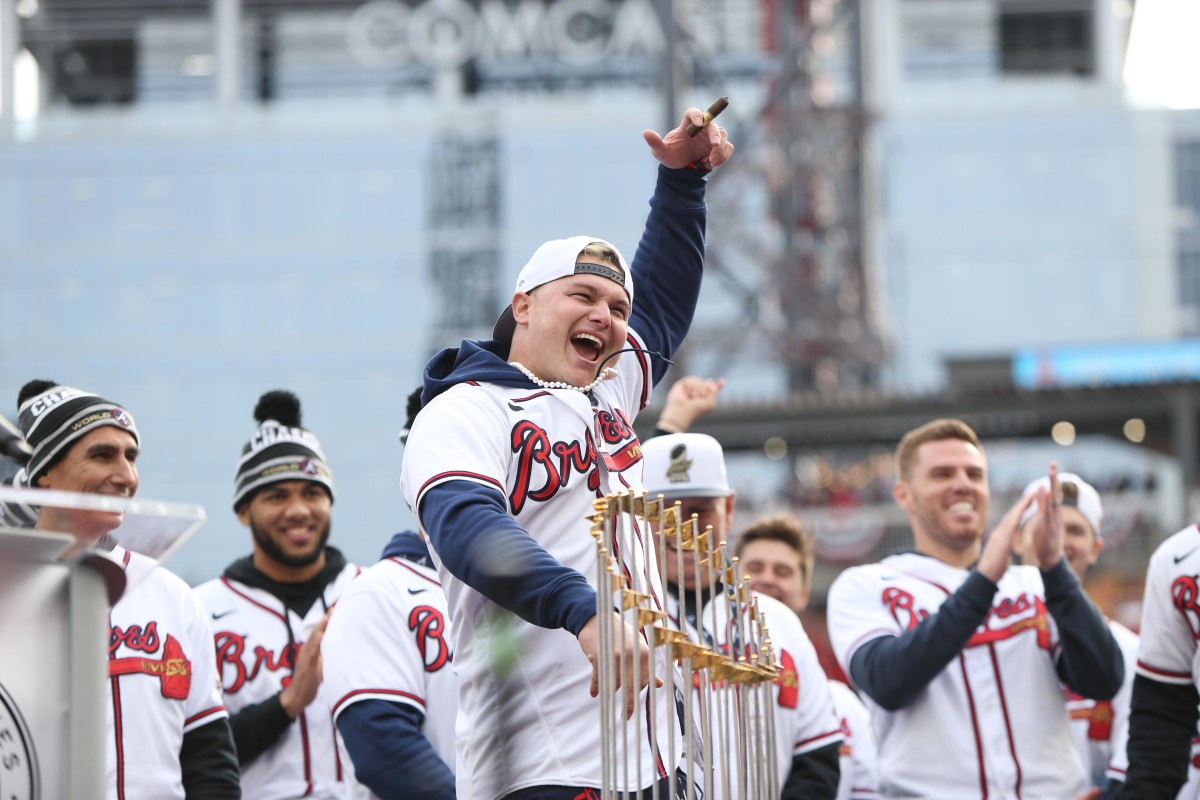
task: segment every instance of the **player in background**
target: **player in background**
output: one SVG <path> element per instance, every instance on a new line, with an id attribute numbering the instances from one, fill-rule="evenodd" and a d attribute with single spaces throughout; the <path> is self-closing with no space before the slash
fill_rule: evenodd
<path id="1" fill-rule="evenodd" d="M 425 534 L 449 601 L 455 666 L 460 682 L 460 762 L 471 780 L 471 798 L 572 798 L 603 785 L 596 662 L 599 651 L 594 546 L 587 521 L 596 497 L 641 484 L 640 444 L 631 424 L 652 391 L 690 326 L 704 266 L 705 178 L 733 152 L 724 130 L 713 123 L 689 137 L 687 124 L 703 124 L 703 113 L 692 107 L 679 127 L 662 137 L 650 130 L 642 134 L 660 165 L 650 213 L 631 267 L 612 245 L 590 235 L 544 243 L 522 269 L 510 305 L 496 325 L 493 341 L 468 340 L 435 356 L 426 367 L 423 404 L 405 448 L 401 487 Z M 664 716 L 640 730 L 654 733 L 636 740 L 643 768 L 622 787 L 634 791 L 665 783 L 677 765 L 663 763 L 669 735 Z M 637 658 L 641 677 L 649 675 L 649 647 L 614 613 L 612 653 L 626 653 L 625 675 Z M 643 686 L 619 686 L 628 717 L 646 704 Z M 635 544 L 623 554 L 632 563 L 646 557 Z M 579 192 L 610 192 L 611 186 L 588 186 Z M 626 723 L 631 738 L 640 727 Z"/>
<path id="2" fill-rule="evenodd" d="M 776 598 L 799 616 L 807 607 L 810 599 L 814 562 L 812 540 L 795 517 L 785 515 L 760 519 L 737 535 L 736 546 L 740 575 L 749 577 L 754 591 Z M 869 712 L 853 689 L 840 681 L 829 679 L 829 686 L 835 713 L 840 721 L 843 739 L 840 751 L 840 776 L 837 793 L 838 800 L 871 800 L 878 797 L 877 750 L 875 734 Z"/>
<path id="3" fill-rule="evenodd" d="M 1119 691 L 1123 675 L 1120 650 L 1099 613 L 1087 599 L 1064 557 L 1058 502 L 1046 502 L 1058 492 L 1056 468 L 1051 465 L 1049 494 L 1043 489 L 1013 505 L 982 544 L 990 500 L 984 451 L 974 431 L 961 420 L 936 420 L 907 433 L 898 445 L 893 495 L 912 525 L 915 550 L 844 571 L 834 582 L 828 596 L 829 630 L 836 657 L 871 711 L 878 738 L 880 789 L 882 797 L 936 797 L 944 799 L 1017 796 L 1030 800 L 1064 800 L 1084 793 L 1087 779 L 1074 747 L 1060 686 L 1095 699 L 1110 699 Z M 1011 549 L 1021 513 L 1037 499 L 1032 541 L 1037 567 L 1011 565 Z"/>
<path id="4" fill-rule="evenodd" d="M 1111 781 L 1123 781 L 1127 767 L 1126 746 L 1128 735 L 1129 711 L 1138 645 L 1138 636 L 1115 620 L 1105 620 L 1122 653 L 1125 673 L 1120 691 L 1110 701 L 1089 699 L 1064 689 L 1074 739 L 1091 786 L 1107 790 Z M 1104 546 L 1104 541 L 1100 534 L 1103 511 L 1099 493 L 1088 483 L 1074 473 L 1060 473 L 1061 519 L 1064 555 L 1081 586 L 1089 570 L 1096 562 Z M 1014 538 L 1014 551 L 1024 564 L 1034 564 L 1033 542 L 1033 521 L 1039 510 L 1035 502 L 1022 516 L 1020 534 Z M 1049 491 L 1048 476 L 1031 481 L 1024 489 L 1023 496 L 1032 496 L 1040 490 Z"/>
<path id="5" fill-rule="evenodd" d="M 366 789 L 348 798 L 379 798 L 383 800 L 455 800 L 455 717 L 458 686 L 452 667 L 446 599 L 424 542 L 412 531 L 397 532 L 384 550 L 382 560 L 364 572 L 343 595 L 332 615 L 321 645 L 324 662 L 325 692 L 349 760 L 342 763 Z"/>
<path id="6" fill-rule="evenodd" d="M 798 618 L 790 609 L 768 595 L 758 597 L 782 671 L 774 693 L 775 736 L 782 799 L 834 800 L 837 792 L 842 731 L 829 694 L 828 684 L 814 648 Z M 679 504 L 681 521 L 696 516 L 700 532 L 711 526 L 713 543 L 725 542 L 732 536 L 735 494 L 729 485 L 723 451 L 715 438 L 700 433 L 676 433 L 654 437 L 643 444 L 644 488 L 648 497 L 662 496 L 668 504 Z M 668 538 L 659 558 L 665 569 L 668 618 L 672 627 L 687 634 L 690 640 L 701 644 L 710 640 L 718 651 L 730 653 L 725 630 L 712 631 L 708 570 L 701 566 L 698 571 L 687 557 L 680 572 L 674 539 Z M 713 752 L 734 751 L 734 744 L 718 739 L 712 743 Z M 716 797 L 724 799 L 722 781 L 716 780 Z M 695 591 L 699 585 L 701 607 L 697 607 Z M 685 600 L 680 607 L 680 589 Z"/>
<path id="7" fill-rule="evenodd" d="M 110 800 L 145 798 L 199 800 L 241 798 L 237 762 L 227 714 L 218 689 L 207 615 L 187 584 L 149 558 L 115 545 L 108 555 L 124 567 L 130 588 L 111 609 L 106 704 L 106 797 Z M 138 489 L 139 433 L 131 412 L 94 394 L 48 381 L 34 380 L 19 390 L 19 426 L 33 453 L 21 481 L 30 487 L 132 498 Z M 38 530 L 70 533 L 102 548 L 105 534 L 121 525 L 121 513 L 45 508 L 35 522 Z"/>
<path id="8" fill-rule="evenodd" d="M 353 769 L 361 790 L 349 797 L 375 797 L 384 800 L 455 800 L 455 725 L 458 686 L 452 665 L 446 600 L 425 543 L 412 531 L 397 533 L 385 548 L 380 562 L 368 569 L 346 590 L 331 617 L 322 644 L 326 693 L 345 754 L 343 765 Z M 420 405 L 420 387 L 408 399 L 408 420 L 400 436 L 403 444 Z"/>
<path id="9" fill-rule="evenodd" d="M 237 464 L 232 508 L 252 535 L 252 554 L 231 563 L 221 576 L 196 589 L 212 619 L 220 675 L 242 770 L 242 787 L 247 796 L 260 800 L 306 797 L 343 798 L 346 783 L 326 699 L 321 696 L 322 668 L 320 645 L 329 611 L 360 570 L 328 543 L 333 489 L 331 472 L 316 435 L 301 426 L 300 402 L 291 392 L 273 391 L 262 395 L 253 413 L 260 426 L 247 443 Z"/>
<path id="10" fill-rule="evenodd" d="M 1129 741 L 1127 748 L 1129 765 L 1123 790 L 1114 796 L 1142 800 L 1173 800 L 1187 781 L 1190 748 L 1197 731 L 1200 675 L 1200 577 L 1200 525 L 1191 525 L 1166 539 L 1151 556 L 1145 582 L 1139 652 L 1132 694 Z"/>

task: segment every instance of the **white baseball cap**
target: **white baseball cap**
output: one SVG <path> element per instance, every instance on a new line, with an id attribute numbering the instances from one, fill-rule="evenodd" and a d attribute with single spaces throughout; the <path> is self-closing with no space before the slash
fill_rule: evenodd
<path id="1" fill-rule="evenodd" d="M 1094 535 L 1099 536 L 1102 517 L 1102 506 L 1100 496 L 1096 489 L 1077 475 L 1072 473 L 1059 473 L 1059 483 L 1063 504 L 1077 508 L 1091 526 Z M 1021 496 L 1026 497 L 1043 488 L 1048 491 L 1050 484 L 1048 475 L 1030 482 L 1025 488 Z M 1020 521 L 1021 527 L 1038 512 L 1038 505 L 1035 501 L 1023 514 Z"/>
<path id="2" fill-rule="evenodd" d="M 733 494 L 728 482 L 722 447 L 716 439 L 706 434 L 692 433 L 675 433 L 655 437 L 644 442 L 642 448 L 644 469 L 643 486 L 650 498 L 661 494 L 667 500 L 727 497 Z"/>
<path id="3" fill-rule="evenodd" d="M 625 289 L 631 306 L 633 302 L 633 289 L 632 276 L 628 263 L 614 245 L 600 238 L 588 236 L 576 236 L 565 239 L 553 240 L 544 243 L 537 249 L 518 275 L 514 291 L 527 293 L 546 283 L 576 274 L 593 274 L 613 280 Z M 599 243 L 616 251 L 621 271 L 606 266 L 583 262 L 577 263 L 578 255 L 591 243 Z M 493 330 L 493 339 L 510 343 L 516 325 L 511 303 L 498 318 Z"/>

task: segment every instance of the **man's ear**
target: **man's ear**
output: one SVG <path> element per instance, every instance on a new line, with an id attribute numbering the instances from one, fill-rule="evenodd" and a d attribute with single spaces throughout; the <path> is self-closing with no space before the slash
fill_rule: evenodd
<path id="1" fill-rule="evenodd" d="M 247 527 L 250 527 L 250 522 L 249 501 L 245 501 L 236 511 L 237 517 L 242 524 Z"/>
<path id="2" fill-rule="evenodd" d="M 518 324 L 528 324 L 531 301 L 529 294 L 522 292 L 518 292 L 514 294 L 511 302 L 514 319 Z"/>
<path id="3" fill-rule="evenodd" d="M 910 511 L 911 500 L 911 496 L 908 485 L 902 481 L 898 479 L 892 484 L 892 494 L 895 501 L 900 507 L 906 511 Z"/>

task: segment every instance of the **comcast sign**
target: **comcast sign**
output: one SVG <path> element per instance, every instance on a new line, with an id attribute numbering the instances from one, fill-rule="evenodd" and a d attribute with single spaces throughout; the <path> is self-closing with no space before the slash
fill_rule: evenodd
<path id="1" fill-rule="evenodd" d="M 381 69 L 417 63 L 436 68 L 455 68 L 473 59 L 489 60 L 544 59 L 586 66 L 609 58 L 662 52 L 665 42 L 660 17 L 650 0 L 550 0 L 534 0 L 512 4 L 497 0 L 483 0 L 476 5 L 460 0 L 427 0 L 410 4 L 394 0 L 373 0 L 357 8 L 350 18 L 346 36 L 350 53 L 362 66 Z M 693 53 L 700 56 L 728 49 L 730 43 L 721 41 L 720 24 L 710 12 L 711 0 L 701 0 L 690 8 L 677 7 L 676 18 Z"/>

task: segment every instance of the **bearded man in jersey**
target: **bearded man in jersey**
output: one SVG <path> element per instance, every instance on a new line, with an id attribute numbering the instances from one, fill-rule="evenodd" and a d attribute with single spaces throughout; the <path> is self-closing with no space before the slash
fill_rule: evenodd
<path id="1" fill-rule="evenodd" d="M 631 266 L 612 244 L 592 235 L 550 241 L 540 246 L 520 273 L 511 302 L 488 341 L 468 340 L 435 356 L 426 367 L 422 408 L 413 425 L 405 450 L 401 487 L 427 538 L 450 606 L 455 668 L 460 678 L 459 761 L 474 800 L 576 798 L 603 786 L 601 722 L 596 665 L 601 649 L 595 578 L 596 551 L 588 520 L 596 497 L 640 484 L 640 444 L 631 423 L 668 367 L 666 362 L 689 328 L 703 270 L 706 176 L 733 152 L 724 130 L 714 124 L 689 137 L 687 124 L 704 125 L 703 113 L 693 107 L 665 138 L 649 130 L 642 134 L 660 165 L 650 215 Z M 661 708 L 650 708 L 644 686 L 627 684 L 613 689 L 624 702 L 625 728 L 618 719 L 612 740 L 630 742 L 629 771 L 617 778 L 618 790 L 639 791 L 667 781 L 677 765 L 668 763 L 668 738 L 673 736 Z M 647 684 L 649 651 L 640 634 L 613 612 L 611 651 Z M 640 591 L 661 603 L 661 587 L 645 584 L 643 542 L 630 540 L 619 555 Z M 610 186 L 578 186 L 580 192 L 613 192 Z"/>
<path id="2" fill-rule="evenodd" d="M 43 507 L 40 512 L 26 505 L 9 511 L 43 531 L 74 534 L 85 545 L 103 548 L 126 571 L 128 589 L 110 610 L 109 656 L 106 681 L 106 798 L 210 799 L 241 798 L 237 765 L 228 717 L 217 688 L 207 615 L 188 586 L 152 559 L 107 542 L 107 534 L 122 524 L 122 512 Z M 27 465 L 15 478 L 18 486 L 132 498 L 138 489 L 139 432 L 130 411 L 92 393 L 44 380 L 27 382 L 18 395 L 19 428 L 33 453 Z"/>
<path id="3" fill-rule="evenodd" d="M 266 800 L 303 797 L 342 798 L 347 788 L 327 701 L 323 698 L 320 646 L 329 611 L 360 570 L 328 543 L 334 489 L 331 472 L 317 436 L 301 426 L 300 401 L 288 391 L 271 391 L 261 397 L 253 413 L 260 426 L 244 448 L 237 465 L 233 506 L 239 520 L 251 530 L 253 553 L 232 563 L 220 577 L 196 589 L 212 618 L 220 679 L 232 723 L 246 796 Z"/>
<path id="4" fill-rule="evenodd" d="M 837 661 L 865 696 L 878 736 L 880 791 L 883 797 L 935 797 L 947 800 L 987 797 L 1063 800 L 1085 792 L 1086 775 L 1073 744 L 1061 686 L 1091 699 L 1108 700 L 1120 690 L 1124 671 L 1121 651 L 1102 618 L 1084 594 L 1063 553 L 1060 492 L 1053 464 L 1048 483 L 1014 505 L 981 544 L 989 513 L 987 465 L 977 434 L 961 420 L 933 420 L 905 435 L 896 450 L 893 495 L 912 525 L 915 551 L 889 556 L 879 563 L 846 569 L 834 582 L 828 596 L 829 631 Z M 1036 566 L 1011 565 L 1011 549 L 1021 516 L 1036 501 L 1039 510 L 1030 542 Z"/>

